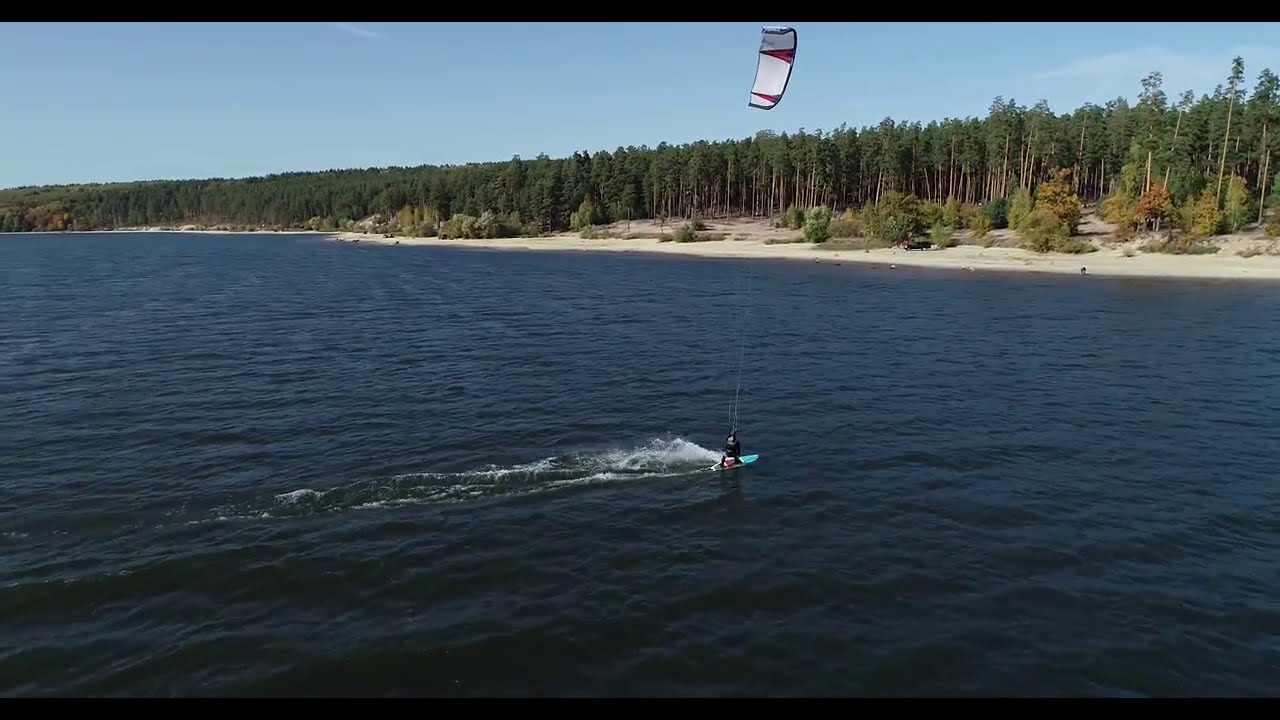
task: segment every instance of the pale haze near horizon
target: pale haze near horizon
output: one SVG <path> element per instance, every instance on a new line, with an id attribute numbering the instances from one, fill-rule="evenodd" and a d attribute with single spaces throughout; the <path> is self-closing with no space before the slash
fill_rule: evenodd
<path id="1" fill-rule="evenodd" d="M 0 26 L 0 64 L 17 71 L 23 89 L 0 117 L 0 187 L 71 183 L 244 176 L 335 168 L 453 164 L 565 155 L 635 146 L 748 137 L 762 130 L 789 131 L 873 126 L 887 116 L 902 121 L 984 116 L 996 95 L 1030 106 L 1042 98 L 1058 113 L 1123 96 L 1135 101 L 1144 75 L 1159 70 L 1171 103 L 1187 88 L 1199 96 L 1226 82 L 1233 55 L 1244 57 L 1246 97 L 1264 66 L 1280 73 L 1280 23 L 813 23 L 778 21 L 710 23 L 10 23 Z M 766 112 L 747 107 L 762 24 L 796 27 L 799 47 L 791 85 L 778 108 Z"/>

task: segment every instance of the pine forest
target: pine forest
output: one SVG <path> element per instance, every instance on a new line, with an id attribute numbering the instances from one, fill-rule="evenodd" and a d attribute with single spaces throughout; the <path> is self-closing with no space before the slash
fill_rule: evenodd
<path id="1" fill-rule="evenodd" d="M 488 237 L 598 231 L 611 223 L 633 220 L 667 220 L 688 239 L 706 220 L 765 217 L 815 243 L 834 237 L 863 237 L 890 244 L 927 234 L 942 238 L 957 230 L 979 237 L 999 228 L 1015 229 L 1032 249 L 1087 252 L 1077 234 L 1083 214 L 1093 211 L 1120 238 L 1146 233 L 1190 244 L 1215 235 L 1249 232 L 1280 236 L 1280 169 L 1275 150 L 1280 141 L 1280 82 L 1271 70 L 1260 71 L 1255 86 L 1246 88 L 1244 62 L 1238 56 L 1212 95 L 1168 94 L 1158 71 L 1144 77 L 1136 104 L 1120 98 L 1058 114 L 1043 100 L 1029 107 L 997 96 L 985 117 L 906 123 L 886 118 L 874 127 L 761 133 L 749 138 L 587 152 L 457 166 L 398 167 L 289 173 L 245 179 L 184 180 L 18 188 L 0 191 L 0 232 L 18 232 L 195 226 L 234 229 L 367 230 L 417 236 Z"/>

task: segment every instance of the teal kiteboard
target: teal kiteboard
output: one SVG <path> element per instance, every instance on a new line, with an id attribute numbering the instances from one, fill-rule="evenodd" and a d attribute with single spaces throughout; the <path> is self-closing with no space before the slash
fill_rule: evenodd
<path id="1" fill-rule="evenodd" d="M 727 467 L 720 462 L 717 463 L 709 468 L 711 470 L 734 469 L 742 465 L 745 465 L 753 463 L 759 458 L 758 454 L 742 455 L 740 460 Z"/>

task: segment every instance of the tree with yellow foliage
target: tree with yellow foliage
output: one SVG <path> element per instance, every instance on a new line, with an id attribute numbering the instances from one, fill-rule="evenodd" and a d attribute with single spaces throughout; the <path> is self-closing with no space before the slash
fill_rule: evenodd
<path id="1" fill-rule="evenodd" d="M 1203 238 L 1213 236 L 1221 230 L 1224 222 L 1224 217 L 1214 193 L 1210 187 L 1206 186 L 1202 191 L 1199 197 L 1190 204 L 1190 227 L 1187 234 L 1193 238 Z"/>
<path id="2" fill-rule="evenodd" d="M 1152 185 L 1150 189 L 1139 198 L 1135 208 L 1134 218 L 1138 224 L 1155 231 L 1159 231 L 1163 221 L 1173 218 L 1176 212 L 1172 195 L 1164 184 L 1157 180 Z"/>
<path id="3" fill-rule="evenodd" d="M 1060 220 L 1066 228 L 1069 235 L 1075 235 L 1084 205 L 1074 190 L 1071 177 L 1072 171 L 1067 168 L 1059 168 L 1050 179 L 1041 184 L 1037 189 L 1034 208 L 1047 210 Z"/>
<path id="4" fill-rule="evenodd" d="M 1253 215 L 1246 183 L 1244 179 L 1238 175 L 1232 174 L 1228 181 L 1228 187 L 1224 204 L 1223 215 L 1225 229 L 1231 233 L 1239 232 Z"/>

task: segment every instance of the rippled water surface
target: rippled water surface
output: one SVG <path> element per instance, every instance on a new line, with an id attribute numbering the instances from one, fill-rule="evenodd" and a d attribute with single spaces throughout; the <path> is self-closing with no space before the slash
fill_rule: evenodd
<path id="1" fill-rule="evenodd" d="M 309 236 L 134 235 L 0 236 L 0 693 L 7 695 L 1276 695 L 1280 676 L 1280 289 L 1269 284 L 959 273 L 801 263 L 349 245 Z M 723 475 L 705 469 L 717 459 L 736 379 L 739 325 L 746 326 L 739 424 L 745 452 L 762 454 L 756 465 Z"/>

